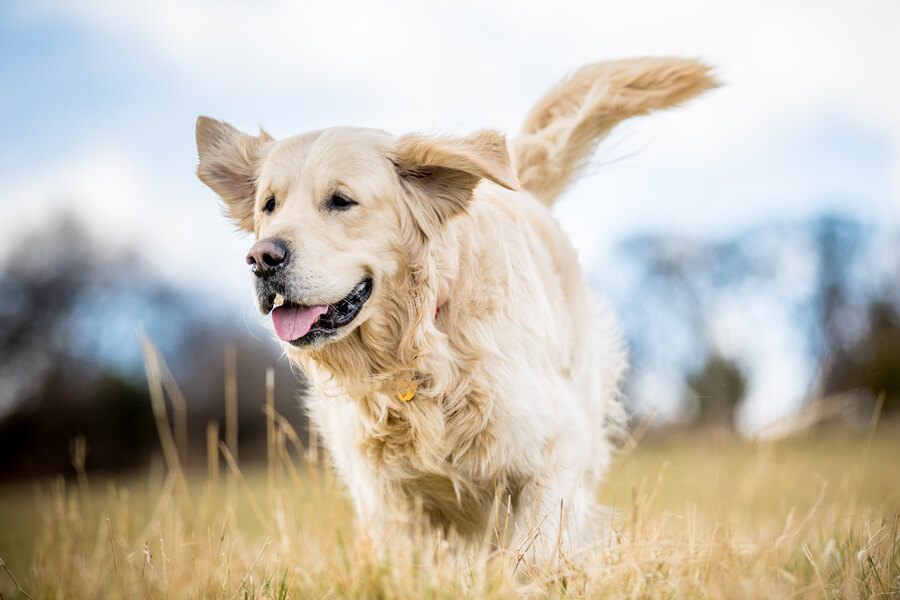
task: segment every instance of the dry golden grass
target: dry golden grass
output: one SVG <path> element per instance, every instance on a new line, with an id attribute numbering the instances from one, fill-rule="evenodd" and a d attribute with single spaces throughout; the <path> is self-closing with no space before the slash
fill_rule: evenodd
<path id="1" fill-rule="evenodd" d="M 552 565 L 529 564 L 501 543 L 506 508 L 498 504 L 496 528 L 479 554 L 455 552 L 453 542 L 435 534 L 401 535 L 390 549 L 376 548 L 354 530 L 352 506 L 315 449 L 306 450 L 289 425 L 270 411 L 269 462 L 239 471 L 226 444 L 217 445 L 218 431 L 211 430 L 208 472 L 184 474 L 176 435 L 163 433 L 163 449 L 169 466 L 144 475 L 114 480 L 91 480 L 83 470 L 74 482 L 45 482 L 30 490 L 9 488 L 0 493 L 0 593 L 3 598 L 423 598 L 616 597 L 639 598 L 900 598 L 900 428 L 884 423 L 871 432 L 822 431 L 782 442 L 752 443 L 721 435 L 699 433 L 646 441 L 621 455 L 599 493 L 610 509 L 612 528 L 595 546 L 578 552 L 563 547 Z M 155 403 L 161 402 L 164 377 L 151 366 Z"/>
<path id="2" fill-rule="evenodd" d="M 1 498 L 2 554 L 10 573 L 0 573 L 2 598 L 207 598 L 305 598 L 310 597 L 447 598 L 460 596 L 502 598 L 530 595 L 558 597 L 891 597 L 900 595 L 900 542 L 898 532 L 899 488 L 897 430 L 878 431 L 867 448 L 867 437 L 834 431 L 787 442 L 756 444 L 705 436 L 647 442 L 615 465 L 601 494 L 614 509 L 614 526 L 606 540 L 579 556 L 565 548 L 560 561 L 551 567 L 519 564 L 512 549 L 496 550 L 489 556 L 461 556 L 427 541 L 383 553 L 355 535 L 351 506 L 327 468 L 313 469 L 314 457 L 293 447 L 283 429 L 276 429 L 278 459 L 271 471 L 260 465 L 231 480 L 213 484 L 213 476 L 194 474 L 183 481 L 176 472 L 159 472 L 125 480 L 42 484 L 34 492 L 9 490 Z"/>

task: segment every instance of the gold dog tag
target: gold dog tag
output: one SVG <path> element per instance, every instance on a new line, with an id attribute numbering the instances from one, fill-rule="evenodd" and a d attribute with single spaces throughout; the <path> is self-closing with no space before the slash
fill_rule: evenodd
<path id="1" fill-rule="evenodd" d="M 403 402 L 407 402 L 411 400 L 415 397 L 418 386 L 416 379 L 411 379 L 408 381 L 398 386 L 396 397 Z"/>

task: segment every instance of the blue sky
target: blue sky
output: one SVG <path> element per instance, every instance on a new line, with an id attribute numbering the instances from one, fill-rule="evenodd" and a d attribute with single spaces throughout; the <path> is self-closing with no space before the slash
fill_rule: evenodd
<path id="1" fill-rule="evenodd" d="M 270 0 L 254 2 L 141 1 L 40 1 L 0 3 L 0 184 L 0 259 L 17 233 L 63 209 L 71 211 L 111 245 L 135 245 L 161 274 L 227 307 L 250 308 L 243 254 L 250 243 L 221 218 L 213 194 L 195 178 L 194 122 L 198 114 L 212 115 L 251 131 L 263 124 L 276 138 L 331 125 L 362 125 L 395 131 L 460 132 L 492 126 L 513 134 L 533 102 L 559 78 L 585 62 L 631 56 L 666 54 L 701 58 L 715 67 L 724 86 L 678 109 L 626 123 L 600 146 L 591 174 L 570 190 L 555 211 L 591 272 L 614 271 L 615 245 L 632 233 L 653 229 L 709 236 L 745 229 L 761 222 L 844 210 L 869 222 L 896 223 L 900 213 L 900 35 L 900 4 L 893 0 L 866 0 L 852 4 L 815 1 L 738 3 L 704 0 L 617 2 L 499 3 L 346 2 L 329 6 Z M 186 256 L 207 256 L 200 270 Z"/>

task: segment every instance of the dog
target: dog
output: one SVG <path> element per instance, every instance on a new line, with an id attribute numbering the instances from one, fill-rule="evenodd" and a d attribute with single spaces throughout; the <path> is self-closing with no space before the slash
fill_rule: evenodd
<path id="1" fill-rule="evenodd" d="M 373 539 L 386 541 L 416 513 L 462 540 L 483 540 L 499 501 L 509 512 L 513 544 L 530 539 L 534 548 L 588 543 L 596 520 L 595 492 L 626 419 L 620 394 L 628 356 L 614 315 L 595 299 L 579 266 L 574 249 L 550 212 L 555 199 L 579 176 L 600 140 L 622 120 L 682 103 L 715 85 L 707 65 L 678 58 L 643 58 L 585 65 L 548 92 L 533 108 L 519 134 L 510 140 L 490 129 L 459 137 L 395 136 L 380 130 L 337 127 L 307 133 L 277 141 L 264 131 L 253 137 L 217 120 L 201 116 L 197 121 L 198 177 L 222 198 L 228 217 L 257 240 L 245 257 L 254 275 L 256 306 L 270 318 L 286 355 L 304 371 L 315 393 L 306 401 L 309 415 L 354 501 L 359 522 Z"/>

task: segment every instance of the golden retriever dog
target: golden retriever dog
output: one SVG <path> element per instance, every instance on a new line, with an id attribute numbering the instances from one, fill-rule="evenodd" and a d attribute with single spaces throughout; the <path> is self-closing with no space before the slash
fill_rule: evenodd
<path id="1" fill-rule="evenodd" d="M 590 541 L 597 485 L 612 456 L 612 437 L 625 423 L 620 388 L 628 362 L 615 317 L 594 298 L 571 245 L 550 211 L 555 200 L 579 175 L 600 139 L 624 119 L 679 104 L 714 85 L 706 66 L 686 59 L 649 58 L 588 64 L 553 88 L 532 110 L 520 133 L 508 141 L 497 131 L 483 130 L 464 137 L 395 136 L 380 130 L 337 127 L 276 140 L 263 131 L 254 137 L 216 119 L 197 119 L 198 176 L 224 201 L 228 217 L 257 240 L 248 254 L 259 312 L 269 316 L 286 355 L 303 369 L 314 390 L 307 409 L 354 501 L 361 526 L 378 542 L 410 524 L 414 511 L 463 540 L 482 540 L 498 504 L 511 509 L 512 543 L 527 540 L 536 551 Z"/>

